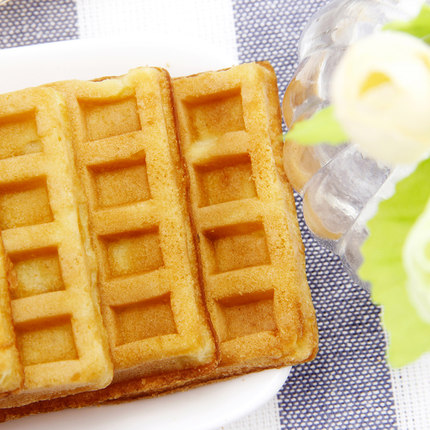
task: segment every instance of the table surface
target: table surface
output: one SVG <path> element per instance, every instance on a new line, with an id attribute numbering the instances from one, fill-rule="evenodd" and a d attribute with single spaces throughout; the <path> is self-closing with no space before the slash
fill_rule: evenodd
<path id="1" fill-rule="evenodd" d="M 380 309 L 372 304 L 367 293 L 352 281 L 342 268 L 339 258 L 319 246 L 313 239 L 305 226 L 301 212 L 301 201 L 297 198 L 299 221 L 306 250 L 308 278 L 317 314 L 320 336 L 320 349 L 317 357 L 313 362 L 294 367 L 284 386 L 269 403 L 245 418 L 222 427 L 229 430 L 250 429 L 268 430 L 281 429 L 418 429 L 430 428 L 430 408 L 425 406 L 430 397 L 430 360 L 427 356 L 404 369 L 391 369 L 385 361 L 386 337 L 379 323 Z M 65 40 L 114 37 L 152 41 L 160 37 L 169 39 L 178 34 L 218 47 L 240 62 L 266 60 L 271 62 L 277 73 L 281 97 L 297 66 L 297 42 L 306 21 L 329 0 L 128 0 L 12 0 L 0 6 L 0 49 Z"/>

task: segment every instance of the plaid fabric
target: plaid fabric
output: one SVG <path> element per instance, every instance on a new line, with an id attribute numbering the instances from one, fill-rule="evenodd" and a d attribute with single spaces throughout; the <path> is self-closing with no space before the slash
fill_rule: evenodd
<path id="1" fill-rule="evenodd" d="M 34 44 L 73 39 L 78 38 L 78 29 L 76 5 L 73 0 L 62 0 L 58 1 L 44 0 L 20 0 L 9 2 L 0 6 L 0 49 Z"/>

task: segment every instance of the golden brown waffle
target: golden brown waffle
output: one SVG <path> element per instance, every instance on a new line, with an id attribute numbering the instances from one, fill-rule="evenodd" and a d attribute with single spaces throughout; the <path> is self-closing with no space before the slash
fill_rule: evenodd
<path id="1" fill-rule="evenodd" d="M 105 318 L 118 375 L 115 382 L 105 389 L 3 411 L 0 415 L 1 421 L 28 414 L 88 405 L 114 399 L 154 395 L 167 390 L 179 389 L 258 369 L 292 364 L 311 359 L 317 350 L 317 332 L 314 313 L 305 276 L 304 255 L 296 217 L 293 195 L 282 171 L 281 148 L 281 124 L 275 74 L 267 63 L 238 66 L 228 70 L 177 79 L 174 84 L 178 114 L 184 172 L 176 148 L 175 128 L 171 111 L 168 75 L 154 69 L 137 70 L 122 78 L 90 83 L 69 82 L 56 85 L 67 97 L 74 130 L 74 148 L 78 169 L 90 206 L 90 227 L 100 269 L 99 283 Z M 150 315 L 167 306 L 169 294 L 163 289 L 160 301 L 154 300 L 151 292 L 162 288 L 172 288 L 170 295 L 171 311 L 162 314 L 164 318 L 172 312 L 175 318 L 190 318 L 185 308 L 176 317 L 173 298 L 177 280 L 190 276 L 194 281 L 188 284 L 189 297 L 198 304 L 197 265 L 201 268 L 206 302 L 219 342 L 222 362 L 218 369 L 213 370 L 213 360 L 209 365 L 180 370 L 151 374 L 142 359 L 140 375 L 149 375 L 129 379 L 128 361 L 121 361 L 125 354 L 114 355 L 128 345 L 127 352 L 137 359 L 143 347 L 134 354 L 132 347 L 152 339 L 146 338 L 123 344 L 119 339 L 134 338 L 146 330 L 170 336 L 171 325 L 141 329 L 137 303 L 142 303 L 159 304 Z M 126 243 L 136 235 L 151 236 L 151 247 L 162 251 L 147 259 L 152 263 L 132 262 L 143 253 L 137 250 L 117 264 L 119 254 L 113 244 Z M 131 309 L 129 320 L 124 318 L 127 328 L 120 335 L 111 309 Z M 172 231 L 182 237 L 173 247 L 173 233 L 164 239 L 162 223 L 171 218 Z M 96 112 L 104 117 L 103 126 L 92 129 L 91 115 Z M 191 229 L 198 239 L 198 265 L 195 260 Z M 184 186 L 186 170 L 190 178 L 188 198 Z M 163 278 L 155 273 L 172 269 L 172 273 Z M 210 336 L 203 323 L 198 330 L 204 334 Z M 108 131 L 114 117 L 116 130 Z M 187 197 L 191 228 L 185 203 Z M 190 312 L 195 312 L 196 306 L 191 304 Z M 165 285 L 156 286 L 157 278 Z M 120 180 L 121 187 L 114 186 Z"/>
<path id="2" fill-rule="evenodd" d="M 114 383 L 104 395 L 108 397 L 123 395 L 124 390 L 130 391 L 133 384 L 138 392 L 152 387 L 151 383 L 140 378 L 158 377 L 152 384 L 158 389 L 173 382 L 164 375 L 169 372 L 183 372 L 175 376 L 175 380 L 187 379 L 198 369 L 200 374 L 205 366 L 215 366 L 216 350 L 201 298 L 194 248 L 186 207 L 185 191 L 179 158 L 173 115 L 169 76 L 166 71 L 153 68 L 142 68 L 131 71 L 123 77 L 90 82 L 74 81 L 55 84 L 55 88 L 63 93 L 66 98 L 73 131 L 73 145 L 77 168 L 89 205 L 89 220 L 91 239 L 97 258 L 99 273 L 99 287 L 104 321 L 108 334 L 114 365 Z M 132 381 L 119 385 L 114 384 L 122 381 Z"/>
<path id="3" fill-rule="evenodd" d="M 193 223 L 199 240 L 199 258 L 203 273 L 206 304 L 219 341 L 221 364 L 209 377 L 213 378 L 246 372 L 256 369 L 298 363 L 313 358 L 317 349 L 317 331 L 314 312 L 305 274 L 304 252 L 300 237 L 292 191 L 286 180 L 282 167 L 281 119 L 275 73 L 267 62 L 241 65 L 224 71 L 204 73 L 174 80 L 174 91 L 176 102 L 181 150 L 190 180 L 189 198 L 191 202 Z"/>
<path id="4" fill-rule="evenodd" d="M 0 373 L 1 377 L 0 382 L 0 393 L 4 394 L 19 389 L 22 385 L 24 377 L 23 372 L 23 368 L 21 364 L 18 350 L 16 346 L 16 339 L 12 320 L 9 289 L 9 276 L 11 263 L 4 250 L 3 243 L 0 239 L 0 341 Z"/>
<path id="5" fill-rule="evenodd" d="M 53 89 L 29 89 L 0 97 L 0 328 L 1 393 L 12 392 L 0 399 L 0 407 L 4 408 L 81 391 L 105 387 L 112 379 L 112 366 L 95 290 L 95 267 L 84 245 L 82 226 L 84 222 L 79 211 L 80 195 L 76 187 L 76 177 L 71 159 L 64 101 Z"/>

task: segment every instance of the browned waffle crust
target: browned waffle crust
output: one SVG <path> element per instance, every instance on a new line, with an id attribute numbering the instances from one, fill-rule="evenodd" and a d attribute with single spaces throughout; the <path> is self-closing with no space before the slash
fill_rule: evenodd
<path id="1" fill-rule="evenodd" d="M 306 279 L 304 253 L 297 222 L 293 195 L 282 169 L 281 121 L 275 73 L 268 63 L 254 63 L 173 80 L 173 91 L 177 117 L 175 126 L 168 74 L 157 69 L 138 69 L 123 77 L 95 82 L 70 81 L 53 85 L 66 97 L 73 134 L 73 149 L 79 178 L 88 203 L 89 230 L 98 265 L 102 310 L 115 368 L 114 383 L 104 389 L 0 411 L 3 420 L 28 414 L 88 405 L 114 400 L 156 395 L 168 391 L 183 389 L 256 370 L 299 363 L 313 358 L 317 349 L 317 331 L 314 312 Z M 214 344 L 205 318 L 205 310 L 209 315 L 220 359 L 216 368 Z M 180 136 L 178 153 L 176 133 Z"/>
<path id="2" fill-rule="evenodd" d="M 86 248 L 83 234 L 85 218 L 80 210 L 81 196 L 76 184 L 64 101 L 55 90 L 36 87 L 0 97 L 0 296 L 0 366 L 1 370 L 0 391 L 5 394 L 0 399 L 0 407 L 9 407 L 76 392 L 105 387 L 112 379 L 112 366 L 96 293 L 94 260 Z"/>
<path id="3" fill-rule="evenodd" d="M 225 70 L 176 79 L 174 85 L 181 153 L 190 179 L 189 192 L 193 225 L 198 237 L 198 254 L 203 276 L 206 305 L 219 342 L 221 364 L 204 379 L 224 377 L 260 368 L 275 367 L 302 362 L 314 357 L 317 346 L 317 331 L 314 312 L 305 274 L 305 259 L 296 216 L 293 195 L 282 168 L 281 118 L 275 73 L 268 63 L 251 63 Z"/>

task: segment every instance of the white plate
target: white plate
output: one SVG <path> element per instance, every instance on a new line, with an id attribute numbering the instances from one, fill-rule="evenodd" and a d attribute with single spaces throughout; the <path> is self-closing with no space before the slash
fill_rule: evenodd
<path id="1" fill-rule="evenodd" d="M 129 430 L 158 430 L 162 429 L 177 430 L 205 430 L 216 429 L 249 413 L 271 399 L 281 387 L 288 376 L 290 368 L 263 371 L 235 379 L 153 399 L 145 399 L 117 405 L 85 408 L 80 410 L 70 410 L 30 417 L 2 424 L 2 429 L 63 430 L 111 430 L 122 428 Z M 229 67 L 237 62 L 237 58 L 233 58 L 216 48 L 200 45 L 195 41 L 176 40 L 176 46 L 172 46 L 172 42 L 150 46 L 134 42 L 120 41 L 81 40 L 9 49 L 0 51 L 1 76 L 0 85 L 0 93 L 7 92 L 52 81 L 75 78 L 83 79 L 124 74 L 132 67 L 151 65 L 167 68 L 173 76 L 178 76 Z"/>
<path id="2" fill-rule="evenodd" d="M 196 41 L 184 41 L 179 38 L 173 46 L 171 40 L 168 45 L 161 42 L 149 45 L 117 39 L 108 40 L 90 39 L 51 43 L 33 46 L 0 50 L 1 77 L 0 84 L 0 93 L 6 92 L 58 80 L 71 79 L 90 79 L 98 77 L 120 75 L 125 73 L 131 68 L 141 66 L 155 66 L 167 68 L 172 76 L 180 76 L 207 70 L 214 70 L 232 66 L 238 60 L 227 53 L 214 46 L 203 45 Z"/>

